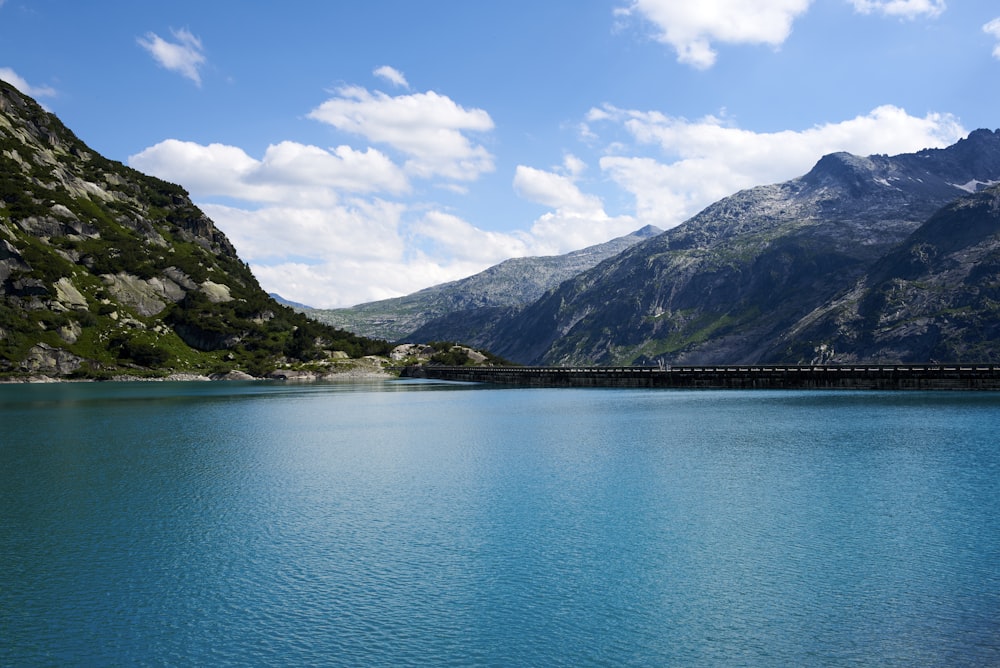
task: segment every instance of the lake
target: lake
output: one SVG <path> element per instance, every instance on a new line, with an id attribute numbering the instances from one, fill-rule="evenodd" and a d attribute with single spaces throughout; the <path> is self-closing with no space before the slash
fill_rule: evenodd
<path id="1" fill-rule="evenodd" d="M 0 387 L 0 665 L 719 666 L 1000 665 L 1000 393 L 575 389 L 508 389 L 419 381 L 388 380 L 320 384 L 216 383 L 75 383 Z"/>

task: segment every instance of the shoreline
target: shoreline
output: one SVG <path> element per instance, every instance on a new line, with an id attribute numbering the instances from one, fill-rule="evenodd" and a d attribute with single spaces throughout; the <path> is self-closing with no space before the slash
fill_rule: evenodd
<path id="1" fill-rule="evenodd" d="M 74 378 L 62 376 L 32 375 L 0 378 L 0 385 L 68 383 L 141 382 L 300 382 L 305 383 L 344 380 L 376 380 L 397 378 L 398 374 L 382 370 L 354 368 L 338 372 L 324 372 L 279 370 L 262 377 L 257 377 L 241 372 L 232 372 L 208 375 L 184 372 L 173 373 L 159 377 L 148 377 L 125 374 L 114 375 L 106 379 L 82 378 Z"/>

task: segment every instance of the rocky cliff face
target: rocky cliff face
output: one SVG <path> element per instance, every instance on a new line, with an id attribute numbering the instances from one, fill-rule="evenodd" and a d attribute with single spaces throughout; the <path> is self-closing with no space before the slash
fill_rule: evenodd
<path id="1" fill-rule="evenodd" d="M 259 373 L 283 359 L 312 359 L 333 345 L 361 354 L 371 342 L 316 324 L 276 303 L 264 293 L 225 235 L 191 202 L 183 188 L 144 175 L 92 151 L 52 115 L 12 87 L 0 81 L 0 373 L 97 376 L 124 370 L 160 369 L 202 371 L 242 368 Z"/>
<path id="2" fill-rule="evenodd" d="M 1000 185 L 957 200 L 939 211 L 892 251 L 875 263 L 848 291 L 804 317 L 774 343 L 772 355 L 788 351 L 804 356 L 820 353 L 824 360 L 837 363 L 860 361 L 1000 361 Z"/>
<path id="3" fill-rule="evenodd" d="M 709 207 L 684 224 L 637 246 L 567 281 L 515 316 L 491 325 L 481 336 L 480 344 L 509 359 L 525 363 L 576 364 L 806 362 L 831 342 L 798 339 L 803 319 L 839 299 L 942 206 L 1000 180 L 1000 133 L 980 129 L 952 147 L 896 156 L 855 156 L 841 152 L 824 157 L 808 174 L 788 182 L 742 191 Z M 918 352 L 897 349 L 896 358 L 910 358 Z M 871 351 L 858 351 L 857 359 L 870 359 Z"/>

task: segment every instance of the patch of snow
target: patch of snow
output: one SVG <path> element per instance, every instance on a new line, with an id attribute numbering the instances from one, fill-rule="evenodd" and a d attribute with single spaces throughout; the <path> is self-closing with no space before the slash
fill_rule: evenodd
<path id="1" fill-rule="evenodd" d="M 964 184 L 949 184 L 955 187 L 970 193 L 975 193 L 984 188 L 992 186 L 1000 183 L 1000 180 L 988 181 L 981 181 L 974 179 Z"/>

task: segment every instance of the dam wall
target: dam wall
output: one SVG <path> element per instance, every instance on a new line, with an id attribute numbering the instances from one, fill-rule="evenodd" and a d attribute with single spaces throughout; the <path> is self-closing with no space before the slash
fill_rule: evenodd
<path id="1" fill-rule="evenodd" d="M 883 390 L 1000 390 L 1000 365 L 955 365 L 915 364 L 911 365 L 754 365 L 647 367 L 474 367 L 424 366 L 406 367 L 401 372 L 402 377 L 421 378 L 525 387 L 604 387 L 702 389 L 860 389 Z"/>

